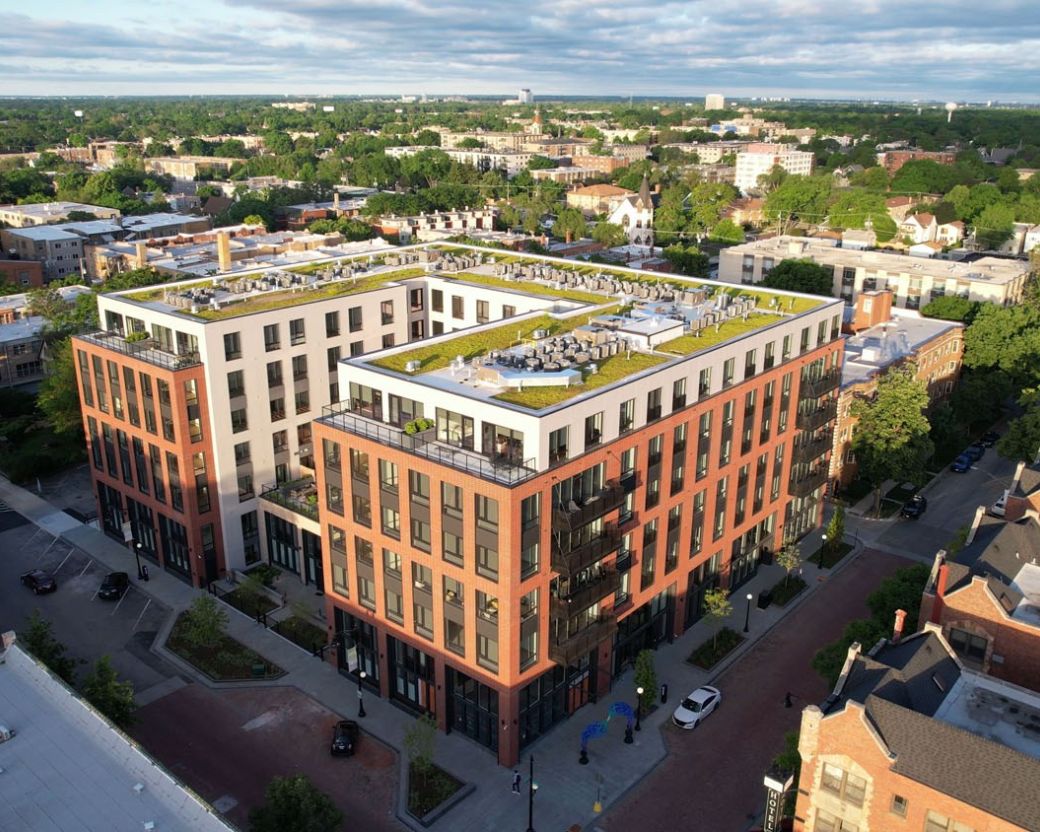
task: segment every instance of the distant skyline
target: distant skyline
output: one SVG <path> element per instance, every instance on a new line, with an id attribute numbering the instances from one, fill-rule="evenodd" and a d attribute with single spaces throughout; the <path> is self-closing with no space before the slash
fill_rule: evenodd
<path id="1" fill-rule="evenodd" d="M 530 87 L 537 96 L 656 95 L 694 98 L 713 91 L 729 96 L 780 96 L 820 98 L 1040 101 L 1040 6 L 1032 2 L 991 1 L 986 3 L 877 0 L 860 0 L 839 13 L 832 4 L 808 0 L 738 0 L 732 3 L 589 0 L 531 0 L 522 4 L 477 0 L 155 0 L 145 3 L 122 0 L 45 0 L 0 10 L 0 95 L 425 94 L 514 95 L 518 87 Z"/>

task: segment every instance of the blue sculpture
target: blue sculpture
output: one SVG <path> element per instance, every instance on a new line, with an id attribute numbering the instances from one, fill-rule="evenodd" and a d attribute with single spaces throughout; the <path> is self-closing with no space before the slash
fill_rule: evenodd
<path id="1" fill-rule="evenodd" d="M 603 720 L 591 723 L 583 730 L 581 737 L 581 751 L 579 763 L 583 765 L 588 763 L 587 749 L 589 740 L 604 736 L 607 732 L 610 719 L 614 716 L 623 716 L 626 720 L 626 726 L 624 743 L 632 744 L 632 730 L 634 713 L 630 705 L 624 702 L 615 702 L 609 707 L 607 717 Z"/>

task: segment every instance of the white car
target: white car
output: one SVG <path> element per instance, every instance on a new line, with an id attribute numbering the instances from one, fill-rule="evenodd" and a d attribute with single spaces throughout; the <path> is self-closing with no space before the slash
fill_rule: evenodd
<path id="1" fill-rule="evenodd" d="M 718 689 L 710 686 L 702 686 L 694 691 L 680 703 L 673 713 L 672 720 L 674 724 L 683 729 L 690 730 L 696 728 L 705 718 L 719 707 L 721 703 L 721 694 Z"/>

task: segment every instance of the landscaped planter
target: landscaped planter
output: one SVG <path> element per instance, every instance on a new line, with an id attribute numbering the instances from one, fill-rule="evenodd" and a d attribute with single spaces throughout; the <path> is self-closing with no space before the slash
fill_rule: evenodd
<path id="1" fill-rule="evenodd" d="M 193 645 L 184 637 L 183 628 L 187 613 L 180 613 L 166 641 L 166 648 L 187 662 L 212 681 L 219 682 L 250 681 L 258 678 L 267 679 L 278 679 L 287 673 L 280 667 L 226 634 L 222 634 L 216 644 L 211 647 L 201 647 Z"/>
<path id="2" fill-rule="evenodd" d="M 688 658 L 686 662 L 705 669 L 711 669 L 736 648 L 745 640 L 743 636 L 728 627 L 724 627 L 718 632 L 717 637 L 710 638 L 695 648 Z"/>
<path id="3" fill-rule="evenodd" d="M 474 790 L 473 784 L 465 784 L 434 764 L 424 784 L 415 774 L 413 765 L 409 765 L 407 788 L 407 814 L 425 827 L 429 827 Z"/>

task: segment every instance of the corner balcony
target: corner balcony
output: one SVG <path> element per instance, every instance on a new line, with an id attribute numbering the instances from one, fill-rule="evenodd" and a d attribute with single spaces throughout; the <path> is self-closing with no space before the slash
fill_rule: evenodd
<path id="1" fill-rule="evenodd" d="M 318 521 L 318 508 L 317 489 L 314 479 L 309 477 L 281 484 L 270 484 L 263 487 L 259 497 L 315 521 Z"/>
<path id="2" fill-rule="evenodd" d="M 127 340 L 120 332 L 98 332 L 75 336 L 87 342 L 129 357 L 135 358 L 168 370 L 180 370 L 201 364 L 201 360 L 198 352 L 173 353 L 162 348 L 156 339 L 148 338 L 132 341 Z"/>
<path id="3" fill-rule="evenodd" d="M 549 651 L 549 658 L 563 666 L 568 666 L 585 657 L 591 651 L 596 648 L 605 640 L 614 636 L 617 630 L 617 619 L 615 614 L 609 613 L 602 616 L 589 626 L 574 634 L 550 638 Z M 560 621 L 559 626 L 566 627 L 566 621 Z"/>
<path id="4" fill-rule="evenodd" d="M 559 531 L 565 531 L 577 529 L 619 507 L 625 500 L 625 492 L 618 480 L 611 480 L 599 491 L 581 502 L 571 500 L 566 507 L 558 506 L 554 510 L 552 519 L 553 529 Z"/>
<path id="5" fill-rule="evenodd" d="M 814 399 L 819 398 L 835 390 L 840 386 L 842 373 L 840 368 L 835 368 L 825 372 L 818 376 L 800 379 L 799 398 L 806 399 Z"/>
<path id="6" fill-rule="evenodd" d="M 811 410 L 804 412 L 798 412 L 796 419 L 796 425 L 798 429 L 805 431 L 811 431 L 816 430 L 835 420 L 837 413 L 837 400 L 831 400 L 830 402 Z"/>
<path id="7" fill-rule="evenodd" d="M 799 497 L 806 497 L 810 495 L 828 482 L 828 472 L 826 468 L 821 468 L 809 473 L 798 479 L 792 479 L 789 484 L 789 492 L 792 496 Z"/>
<path id="8" fill-rule="evenodd" d="M 575 546 L 567 551 L 560 550 L 554 542 L 551 554 L 551 564 L 553 569 L 562 574 L 569 575 L 579 572 L 619 549 L 621 539 L 620 535 L 615 529 L 608 527 L 599 535 L 582 544 Z"/>
<path id="9" fill-rule="evenodd" d="M 833 436 L 832 432 L 828 431 L 819 437 L 803 442 L 796 442 L 793 448 L 793 458 L 794 462 L 811 462 L 817 459 L 831 450 L 833 446 Z"/>
<path id="10" fill-rule="evenodd" d="M 618 572 L 612 569 L 604 569 L 595 577 L 579 586 L 572 586 L 567 596 L 551 597 L 551 611 L 554 616 L 562 620 L 566 620 L 616 592 L 620 586 L 620 576 Z"/>

